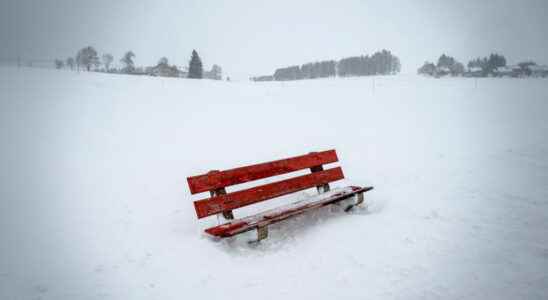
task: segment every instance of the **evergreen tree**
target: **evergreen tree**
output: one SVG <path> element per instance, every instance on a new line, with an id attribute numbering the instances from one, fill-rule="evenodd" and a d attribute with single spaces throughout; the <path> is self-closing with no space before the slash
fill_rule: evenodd
<path id="1" fill-rule="evenodd" d="M 425 75 L 434 76 L 436 72 L 436 66 L 432 63 L 427 61 L 427 62 L 424 63 L 422 67 L 418 69 L 418 74 Z"/>
<path id="2" fill-rule="evenodd" d="M 482 61 L 482 59 L 478 57 L 478 58 L 472 60 L 468 62 L 467 66 L 469 69 L 472 68 L 477 68 L 475 67 L 483 68 L 484 65 L 486 65 L 486 62 Z"/>
<path id="3" fill-rule="evenodd" d="M 467 64 L 468 68 L 479 67 L 481 68 L 484 76 L 494 73 L 497 68 L 506 66 L 506 58 L 502 55 L 497 54 L 492 52 L 489 57 L 479 58 L 472 60 Z"/>
<path id="4" fill-rule="evenodd" d="M 283 81 L 292 80 L 303 79 L 303 76 L 301 70 L 299 66 L 289 66 L 291 67 L 281 68 L 277 69 L 274 74 L 274 79 L 277 81 Z"/>
<path id="5" fill-rule="evenodd" d="M 107 72 L 109 72 L 110 66 L 114 59 L 112 55 L 107 53 L 102 56 L 103 63 L 105 66 L 106 73 Z"/>
<path id="6" fill-rule="evenodd" d="M 371 56 L 359 56 L 343 58 L 339 61 L 330 60 L 304 64 L 300 66 L 294 66 L 277 69 L 272 77 L 277 81 L 321 78 L 337 76 L 343 77 L 352 76 L 385 75 L 392 75 L 400 72 L 401 66 L 400 59 L 387 50 L 384 49 L 375 53 Z"/>
<path id="7" fill-rule="evenodd" d="M 201 60 L 196 50 L 193 50 L 192 53 L 191 59 L 189 63 L 188 78 L 199 79 L 203 78 L 203 68 Z"/>
<path id="8" fill-rule="evenodd" d="M 464 74 L 464 65 L 456 60 L 454 57 L 444 54 L 439 57 L 436 67 L 436 71 L 438 75 L 444 75 L 449 74 L 453 76 L 459 76 Z M 426 71 L 431 71 L 431 66 L 424 65 Z"/>
<path id="9" fill-rule="evenodd" d="M 135 70 L 135 65 L 133 59 L 135 58 L 135 54 L 131 51 L 127 51 L 129 52 L 126 52 L 122 59 L 119 60 L 125 65 L 125 68 L 121 71 L 124 73 L 130 74 L 134 72 Z"/>
<path id="10" fill-rule="evenodd" d="M 463 75 L 465 71 L 464 66 L 463 64 L 457 61 L 454 62 L 456 63 L 451 66 L 450 67 L 450 71 L 452 76 L 458 76 Z"/>
<path id="11" fill-rule="evenodd" d="M 439 57 L 437 65 L 438 68 L 444 67 L 447 68 L 451 68 L 456 62 L 456 61 L 453 57 L 443 54 Z"/>
<path id="12" fill-rule="evenodd" d="M 490 54 L 489 58 L 487 61 L 488 68 L 491 72 L 497 68 L 506 66 L 506 60 L 504 56 L 494 53 L 495 54 Z"/>
<path id="13" fill-rule="evenodd" d="M 400 72 L 401 70 L 401 63 L 399 58 L 395 56 L 392 56 L 392 65 L 391 70 L 392 74 L 396 74 Z"/>
<path id="14" fill-rule="evenodd" d="M 167 58 L 166 57 L 162 57 L 158 62 L 157 66 L 168 66 L 169 64 L 169 62 Z"/>
<path id="15" fill-rule="evenodd" d="M 312 78 L 313 74 L 312 76 L 313 68 L 313 64 L 311 63 L 306 63 L 308 64 L 303 64 L 301 67 L 301 72 L 304 78 Z"/>
<path id="16" fill-rule="evenodd" d="M 210 72 L 212 79 L 217 80 L 222 80 L 222 68 L 218 65 L 214 64 L 212 67 Z"/>

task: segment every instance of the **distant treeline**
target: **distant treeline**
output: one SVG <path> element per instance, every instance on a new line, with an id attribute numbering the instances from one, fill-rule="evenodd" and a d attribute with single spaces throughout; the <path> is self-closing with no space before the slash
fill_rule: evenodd
<path id="1" fill-rule="evenodd" d="M 507 61 L 504 56 L 496 53 L 492 53 L 487 57 L 473 59 L 469 61 L 466 68 L 453 57 L 443 54 L 439 57 L 437 63 L 426 62 L 417 70 L 418 74 L 435 77 L 452 76 L 479 77 L 526 77 L 530 76 L 537 77 L 548 77 L 548 66 L 540 66 L 532 61 L 522 61 L 515 65 L 507 65 Z"/>
<path id="2" fill-rule="evenodd" d="M 370 56 L 369 55 L 344 58 L 338 61 L 330 60 L 304 64 L 300 66 L 297 65 L 283 68 L 276 69 L 273 75 L 252 77 L 251 80 L 256 81 L 282 81 L 308 79 L 332 77 L 336 76 L 343 77 L 358 76 L 381 75 L 390 75 L 399 73 L 401 68 L 400 59 L 387 50 L 383 50 L 376 52 Z"/>
<path id="3" fill-rule="evenodd" d="M 84 70 L 87 71 L 137 75 L 144 75 L 164 77 L 177 77 L 199 79 L 204 78 L 218 80 L 222 80 L 222 70 L 220 66 L 213 64 L 211 71 L 203 70 L 202 62 L 197 52 L 193 49 L 188 66 L 179 67 L 175 65 L 170 65 L 166 57 L 161 57 L 156 65 L 144 67 L 139 67 L 134 63 L 136 55 L 131 51 L 127 51 L 121 59 L 119 60 L 122 66 L 120 68 L 112 67 L 115 58 L 110 54 L 106 53 L 102 55 L 100 60 L 97 50 L 93 47 L 89 46 L 80 49 L 74 57 L 70 57 L 65 60 L 57 59 L 53 62 L 56 69 Z"/>
<path id="4" fill-rule="evenodd" d="M 292 80 L 309 79 L 328 77 L 336 76 L 336 62 L 332 60 L 330 61 L 324 61 L 312 63 L 303 64 L 302 66 L 292 66 L 284 68 L 280 68 L 276 70 L 273 76 L 272 75 L 273 80 L 280 81 Z"/>

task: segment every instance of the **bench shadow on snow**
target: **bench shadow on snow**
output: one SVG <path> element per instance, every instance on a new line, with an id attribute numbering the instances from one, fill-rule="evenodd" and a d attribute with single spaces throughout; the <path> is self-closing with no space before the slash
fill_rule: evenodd
<path id="1" fill-rule="evenodd" d="M 365 217 L 369 215 L 380 213 L 385 205 L 381 202 L 370 202 L 366 201 L 367 206 L 355 207 L 349 212 L 344 211 L 342 205 L 331 205 L 307 212 L 292 218 L 268 226 L 268 238 L 259 242 L 254 242 L 257 237 L 256 229 L 233 237 L 221 239 L 208 238 L 217 245 L 219 249 L 225 252 L 236 255 L 243 255 L 252 252 L 260 254 L 265 254 L 278 252 L 295 246 L 299 241 L 307 237 L 308 232 L 317 231 L 321 231 L 323 226 L 336 222 L 340 222 L 346 218 L 352 218 L 352 216 Z"/>

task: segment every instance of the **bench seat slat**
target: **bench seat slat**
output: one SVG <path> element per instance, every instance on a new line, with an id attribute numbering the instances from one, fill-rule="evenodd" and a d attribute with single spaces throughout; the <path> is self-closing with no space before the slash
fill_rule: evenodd
<path id="1" fill-rule="evenodd" d="M 230 237 L 256 228 L 278 222 L 313 209 L 332 204 L 349 198 L 360 192 L 366 192 L 374 188 L 371 187 L 361 187 L 351 186 L 334 192 L 334 193 L 296 202 L 283 207 L 270 210 L 251 216 L 213 227 L 209 228 L 205 230 L 207 233 L 217 237 Z"/>
<path id="2" fill-rule="evenodd" d="M 194 194 L 243 183 L 256 180 L 284 174 L 325 164 L 337 162 L 338 158 L 335 150 L 329 150 L 318 152 L 270 162 L 258 164 L 221 171 L 211 172 L 206 174 L 188 177 L 187 180 L 191 193 Z"/>
<path id="3" fill-rule="evenodd" d="M 334 168 L 309 174 L 288 179 L 247 189 L 242 190 L 227 194 L 196 201 L 194 202 L 195 208 L 198 218 L 202 218 L 226 211 L 235 209 L 255 203 L 292 193 L 320 185 L 339 180 L 344 179 L 344 175 L 340 167 Z"/>

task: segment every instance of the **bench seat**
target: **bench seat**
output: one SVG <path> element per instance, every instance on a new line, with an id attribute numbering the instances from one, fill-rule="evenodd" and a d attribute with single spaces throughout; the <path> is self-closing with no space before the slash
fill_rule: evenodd
<path id="1" fill-rule="evenodd" d="M 232 220 L 227 223 L 209 228 L 204 231 L 215 237 L 230 237 L 248 231 L 252 230 L 282 221 L 293 216 L 298 215 L 310 210 L 339 202 L 343 200 L 348 199 L 360 193 L 366 192 L 374 188 L 372 187 L 364 187 L 351 186 L 343 188 L 337 189 L 283 206 L 265 211 L 258 214 L 239 219 Z"/>

